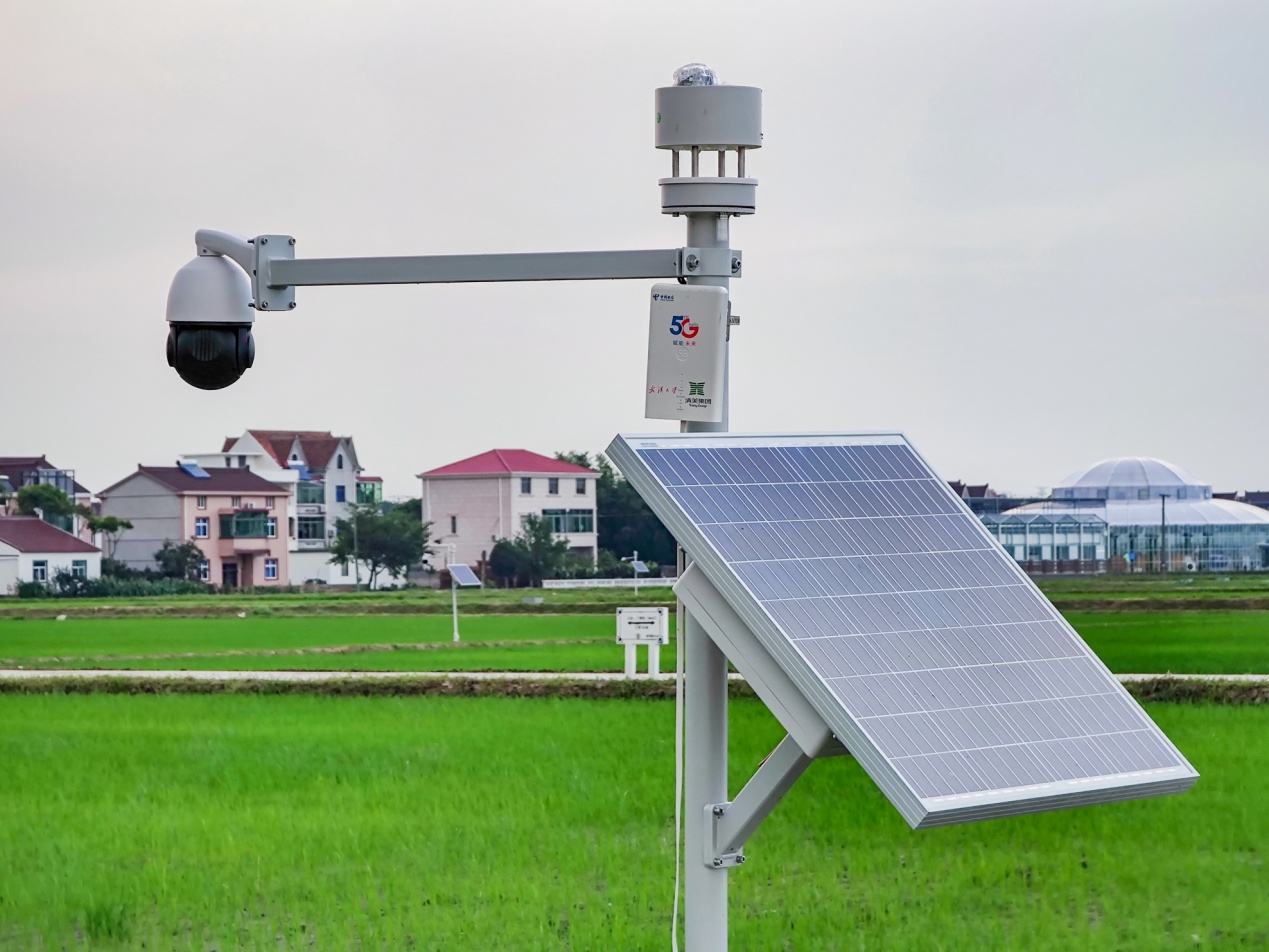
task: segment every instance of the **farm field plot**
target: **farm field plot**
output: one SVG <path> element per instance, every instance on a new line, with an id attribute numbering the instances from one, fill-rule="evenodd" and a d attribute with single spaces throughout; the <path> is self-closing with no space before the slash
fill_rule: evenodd
<path id="1" fill-rule="evenodd" d="M 0 621 L 0 658 L 9 663 L 37 657 L 88 658 L 134 655 L 212 654 L 235 651 L 255 652 L 388 644 L 451 643 L 452 619 L 447 616 L 419 615 L 373 615 L 288 618 L 273 617 L 92 619 Z M 609 615 L 472 615 L 461 618 L 462 638 L 474 642 L 613 638 L 615 621 Z"/>
<path id="2" fill-rule="evenodd" d="M 152 616 L 189 617 L 232 615 L 239 611 L 280 616 L 348 614 L 445 614 L 449 609 L 449 593 L 426 587 L 395 591 L 325 592 L 255 591 L 180 596 L 55 599 L 0 599 L 0 618 L 47 618 L 61 613 L 89 617 L 117 616 L 138 617 Z M 1227 609 L 1269 609 L 1269 572 L 1226 575 L 1185 574 L 1078 577 L 1036 577 L 1036 583 L 1055 603 L 1115 610 L 1146 606 L 1162 611 L 1171 607 L 1200 609 L 1213 604 Z M 597 613 L 625 605 L 673 605 L 673 593 L 668 585 L 645 585 L 636 592 L 631 588 L 466 590 L 461 597 L 466 608 L 474 612 L 530 614 L 572 612 Z M 542 598 L 542 604 L 526 604 L 526 599 Z"/>
<path id="3" fill-rule="evenodd" d="M 1067 618 L 1108 667 L 1114 672 L 1230 674 L 1269 673 L 1269 612 L 1168 612 L 1164 613 L 1066 613 Z"/>
<path id="4" fill-rule="evenodd" d="M 402 670 L 618 671 L 623 666 L 623 651 L 615 645 L 613 615 L 471 615 L 461 618 L 462 644 L 451 645 L 452 621 L 444 616 L 410 615 L 327 616 L 303 618 L 272 617 L 95 619 L 0 621 L 0 666 L 224 669 L 239 670 Z M 1269 612 L 1068 613 L 1069 620 L 1113 671 L 1125 673 L 1187 673 L 1230 674 L 1269 673 Z M 662 650 L 662 670 L 673 670 L 674 643 Z M 411 650 L 408 646 L 425 644 L 427 650 Z"/>
<path id="5" fill-rule="evenodd" d="M 667 946 L 673 869 L 671 702 L 419 698 L 0 696 L 0 856 L 0 948 L 176 949 L 641 949 Z M 750 863 L 732 874 L 732 943 L 742 949 L 1181 949 L 1264 944 L 1269 818 L 1258 805 L 1269 766 L 1269 708 L 1154 705 L 1149 710 L 1204 775 L 1187 795 L 913 833 L 848 757 L 814 764 L 749 844 Z M 732 704 L 732 791 L 779 739 L 780 729 L 756 701 Z"/>

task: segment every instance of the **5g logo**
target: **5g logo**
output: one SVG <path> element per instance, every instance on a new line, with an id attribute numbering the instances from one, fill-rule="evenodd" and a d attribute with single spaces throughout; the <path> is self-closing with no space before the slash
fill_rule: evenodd
<path id="1" fill-rule="evenodd" d="M 671 335 L 678 336 L 688 339 L 694 338 L 699 332 L 699 325 L 694 324 L 685 316 L 673 316 L 671 319 L 670 330 Z"/>

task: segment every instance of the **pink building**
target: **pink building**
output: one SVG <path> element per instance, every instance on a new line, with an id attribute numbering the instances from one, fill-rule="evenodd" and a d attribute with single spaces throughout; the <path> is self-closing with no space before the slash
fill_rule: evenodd
<path id="1" fill-rule="evenodd" d="M 288 581 L 286 516 L 289 487 L 277 485 L 246 469 L 203 469 L 195 464 L 185 463 L 170 467 L 139 466 L 137 472 L 101 492 L 102 513 L 131 521 L 134 528 L 123 533 L 115 552 L 116 559 L 135 569 L 156 567 L 154 555 L 165 542 L 194 541 L 205 554 L 199 570 L 202 580 L 227 588 L 286 585 Z"/>
<path id="2" fill-rule="evenodd" d="M 598 549 L 595 523 L 597 471 L 522 449 L 497 449 L 421 473 L 423 521 L 430 522 L 434 550 L 431 557 L 434 564 L 443 565 L 450 545 L 456 562 L 474 564 L 485 558 L 495 542 L 519 534 L 525 515 L 541 516 L 550 522 L 557 536 L 566 540 L 571 554 L 596 560 Z"/>

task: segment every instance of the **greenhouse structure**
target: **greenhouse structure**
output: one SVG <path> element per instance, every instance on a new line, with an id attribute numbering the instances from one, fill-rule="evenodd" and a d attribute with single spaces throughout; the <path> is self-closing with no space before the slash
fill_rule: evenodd
<path id="1" fill-rule="evenodd" d="M 1117 458 L 1099 462 L 1067 477 L 1054 487 L 1048 499 L 982 517 L 987 528 L 1029 573 L 1244 571 L 1269 569 L 1269 512 L 1241 502 L 1213 497 L 1212 487 L 1185 470 L 1164 461 L 1147 458 Z"/>

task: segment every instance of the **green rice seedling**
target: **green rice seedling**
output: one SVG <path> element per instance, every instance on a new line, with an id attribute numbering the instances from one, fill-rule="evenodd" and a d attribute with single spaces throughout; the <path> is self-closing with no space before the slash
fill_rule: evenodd
<path id="1" fill-rule="evenodd" d="M 387 698 L 5 695 L 0 698 L 0 944 L 7 948 L 172 949 L 589 949 L 662 947 L 667 943 L 673 871 L 672 701 L 466 698 Z M 1149 710 L 1204 774 L 1186 795 L 912 833 L 852 760 L 842 757 L 813 765 L 749 843 L 747 865 L 731 874 L 732 944 L 745 950 L 1130 949 L 1256 948 L 1266 942 L 1269 819 L 1262 807 L 1264 778 L 1269 775 L 1269 708 L 1151 704 Z M 731 710 L 730 787 L 737 790 L 781 736 L 779 727 L 757 701 L 737 700 Z"/>

